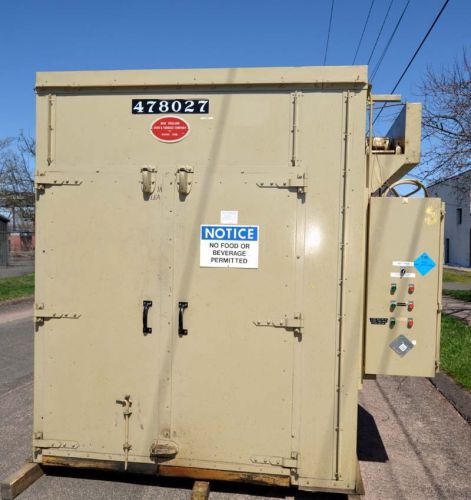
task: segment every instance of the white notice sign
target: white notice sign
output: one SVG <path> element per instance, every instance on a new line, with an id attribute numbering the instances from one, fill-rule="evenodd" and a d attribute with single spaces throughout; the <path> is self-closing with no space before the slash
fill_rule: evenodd
<path id="1" fill-rule="evenodd" d="M 202 225 L 200 228 L 200 267 L 258 268 L 259 244 L 259 226 L 225 225 Z"/>
<path id="2" fill-rule="evenodd" d="M 220 223 L 223 224 L 237 224 L 238 222 L 238 211 L 233 210 L 229 211 L 225 210 L 221 210 L 220 215 Z"/>
<path id="3" fill-rule="evenodd" d="M 398 267 L 414 267 L 414 262 L 406 261 L 393 261 L 392 264 L 393 266 Z"/>

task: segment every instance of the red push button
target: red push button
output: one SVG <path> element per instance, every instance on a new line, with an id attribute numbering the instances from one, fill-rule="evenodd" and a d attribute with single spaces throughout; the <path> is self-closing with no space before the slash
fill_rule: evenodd
<path id="1" fill-rule="evenodd" d="M 408 302 L 407 309 L 408 311 L 412 311 L 414 308 L 414 302 Z"/>
<path id="2" fill-rule="evenodd" d="M 414 320 L 412 318 L 408 318 L 407 323 L 407 328 L 412 328 L 414 324 Z"/>
<path id="3" fill-rule="evenodd" d="M 413 284 L 409 284 L 408 288 L 408 292 L 409 294 L 413 294 L 415 290 L 415 285 Z"/>

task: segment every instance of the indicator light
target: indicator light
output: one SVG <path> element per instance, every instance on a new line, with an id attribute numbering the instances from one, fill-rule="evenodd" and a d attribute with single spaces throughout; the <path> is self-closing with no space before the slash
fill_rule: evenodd
<path id="1" fill-rule="evenodd" d="M 408 318 L 407 323 L 407 328 L 409 328 L 409 329 L 413 327 L 414 323 L 414 322 L 413 318 Z"/>
<path id="2" fill-rule="evenodd" d="M 391 295 L 395 293 L 397 289 L 397 284 L 395 283 L 391 283 L 390 291 Z"/>
<path id="3" fill-rule="evenodd" d="M 408 288 L 408 292 L 409 294 L 413 294 L 415 290 L 415 285 L 413 284 L 409 284 Z"/>
<path id="4" fill-rule="evenodd" d="M 394 311 L 397 305 L 397 302 L 395 301 L 391 301 L 390 304 L 390 310 L 391 312 Z"/>
<path id="5" fill-rule="evenodd" d="M 408 302 L 407 309 L 408 311 L 412 311 L 414 308 L 414 302 Z"/>
<path id="6" fill-rule="evenodd" d="M 390 328 L 393 328 L 394 327 L 396 323 L 396 319 L 392 317 L 391 319 L 390 317 L 389 324 Z"/>

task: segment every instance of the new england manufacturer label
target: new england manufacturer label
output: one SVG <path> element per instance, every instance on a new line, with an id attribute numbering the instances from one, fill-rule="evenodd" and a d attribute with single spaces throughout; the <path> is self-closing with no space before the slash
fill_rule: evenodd
<path id="1" fill-rule="evenodd" d="M 200 267 L 258 268 L 259 252 L 259 226 L 227 225 L 202 225 L 200 229 Z"/>

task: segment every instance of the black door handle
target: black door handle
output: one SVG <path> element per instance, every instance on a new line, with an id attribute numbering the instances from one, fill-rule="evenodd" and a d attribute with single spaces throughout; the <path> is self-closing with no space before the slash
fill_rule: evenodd
<path id="1" fill-rule="evenodd" d="M 184 336 L 188 334 L 188 330 L 183 328 L 184 323 L 183 319 L 184 311 L 188 306 L 188 302 L 179 302 L 178 307 L 179 307 L 178 328 L 178 335 L 180 336 Z"/>
<path id="2" fill-rule="evenodd" d="M 148 313 L 149 309 L 152 305 L 152 301 L 148 300 L 144 300 L 143 303 L 143 333 L 146 334 L 152 333 L 152 328 L 148 326 Z"/>

